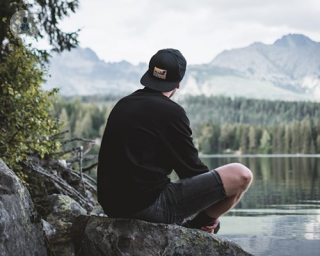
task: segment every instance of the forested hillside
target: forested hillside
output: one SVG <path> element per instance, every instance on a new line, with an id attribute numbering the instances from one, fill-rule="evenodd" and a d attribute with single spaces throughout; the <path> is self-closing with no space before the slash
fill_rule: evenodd
<path id="1" fill-rule="evenodd" d="M 192 127 L 194 127 L 206 121 L 212 121 L 218 124 L 228 124 L 241 123 L 253 125 L 268 125 L 266 126 L 288 123 L 295 120 L 300 121 L 304 119 L 316 119 L 320 118 L 320 103 L 310 102 L 304 102 L 300 101 L 294 102 L 275 100 L 277 101 L 265 100 L 259 100 L 242 98 L 218 97 L 208 97 L 204 96 L 188 96 L 178 101 L 185 109 L 190 119 Z"/>
<path id="2" fill-rule="evenodd" d="M 320 153 L 320 103 L 310 102 L 294 102 L 259 100 L 240 98 L 193 96 L 178 99 L 179 103 L 185 108 L 194 132 L 193 137 L 196 145 L 201 153 L 207 154 L 220 153 L 230 153 L 237 152 L 254 154 L 259 153 L 283 153 L 294 154 L 298 153 L 309 154 Z M 65 129 L 70 130 L 69 136 L 81 137 L 93 139 L 101 138 L 108 116 L 120 96 L 89 96 L 74 98 L 62 98 L 55 103 L 55 116 L 66 122 Z"/>

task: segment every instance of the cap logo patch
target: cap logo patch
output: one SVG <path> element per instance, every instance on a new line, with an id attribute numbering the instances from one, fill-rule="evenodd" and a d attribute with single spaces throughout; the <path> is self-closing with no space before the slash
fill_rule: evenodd
<path id="1" fill-rule="evenodd" d="M 167 70 L 162 69 L 155 67 L 154 66 L 153 76 L 157 77 L 158 78 L 166 80 L 164 79 L 166 79 L 167 71 Z"/>

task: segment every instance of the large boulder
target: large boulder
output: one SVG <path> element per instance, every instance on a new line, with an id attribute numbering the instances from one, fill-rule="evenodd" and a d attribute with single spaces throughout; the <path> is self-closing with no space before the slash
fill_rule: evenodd
<path id="1" fill-rule="evenodd" d="M 0 252 L 1 256 L 10 256 L 14 255 L 25 256 L 43 256 L 47 255 L 47 251 L 45 243 L 41 221 L 35 209 L 29 193 L 25 186 L 21 182 L 19 178 L 8 168 L 4 162 L 0 159 Z"/>
<path id="2" fill-rule="evenodd" d="M 175 225 L 156 224 L 138 220 L 128 219 L 116 219 L 105 217 L 79 215 L 73 224 L 72 229 L 72 235 L 77 256 L 112 256 L 117 255 L 121 256 L 136 255 L 142 256 L 165 255 L 167 256 L 172 255 L 178 256 L 199 255 L 213 256 L 218 255 L 238 256 L 251 255 L 243 250 L 241 247 L 232 242 L 215 235 L 198 230 L 193 229 L 189 229 Z"/>

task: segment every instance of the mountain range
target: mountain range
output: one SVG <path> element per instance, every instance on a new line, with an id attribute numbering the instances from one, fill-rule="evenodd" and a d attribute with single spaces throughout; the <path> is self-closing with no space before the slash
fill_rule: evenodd
<path id="1" fill-rule="evenodd" d="M 305 100 L 320 101 L 320 42 L 315 42 L 302 34 L 288 34 L 269 45 L 261 43 L 254 43 L 246 47 L 224 51 L 217 55 L 211 62 L 200 65 L 188 65 L 185 77 L 181 84 L 179 95 L 221 95 L 233 97 L 241 97 L 265 99 L 298 100 Z M 59 55 L 52 55 L 47 82 L 43 85 L 44 89 L 59 88 L 62 95 L 67 96 L 101 94 L 127 94 L 142 87 L 139 82 L 142 75 L 147 69 L 148 63 L 141 63 L 135 66 L 126 61 L 116 62 L 106 62 L 100 59 L 95 52 L 88 48 L 82 48 L 78 47 L 69 52 L 64 52 Z"/>

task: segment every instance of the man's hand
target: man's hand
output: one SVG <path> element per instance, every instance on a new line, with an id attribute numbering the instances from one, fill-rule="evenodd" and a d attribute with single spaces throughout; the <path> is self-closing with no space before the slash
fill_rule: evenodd
<path id="1" fill-rule="evenodd" d="M 214 233 L 216 234 L 220 228 L 219 222 L 219 218 L 215 220 L 211 226 L 206 226 L 201 228 L 202 231 L 205 231 L 209 233 Z"/>

